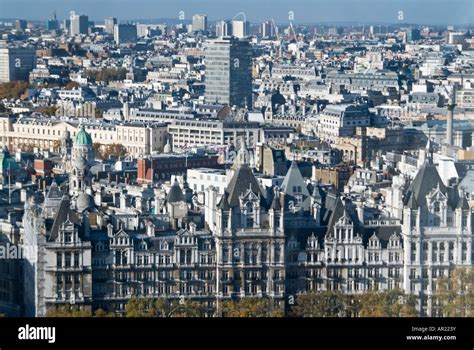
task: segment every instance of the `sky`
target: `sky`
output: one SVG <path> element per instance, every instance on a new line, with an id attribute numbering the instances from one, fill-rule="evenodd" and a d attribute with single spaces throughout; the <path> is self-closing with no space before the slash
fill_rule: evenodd
<path id="1" fill-rule="evenodd" d="M 277 23 L 289 23 L 289 11 L 293 11 L 294 16 L 293 23 L 344 22 L 373 23 L 394 23 L 398 21 L 399 11 L 403 12 L 404 23 L 455 25 L 462 24 L 474 24 L 474 0 L 0 0 L 0 18 L 22 18 L 32 20 L 44 20 L 50 17 L 52 12 L 56 10 L 59 20 L 69 16 L 71 10 L 81 14 L 87 14 L 91 20 L 101 22 L 106 17 L 116 17 L 120 20 L 163 18 L 178 18 L 180 11 L 184 11 L 185 19 L 190 19 L 194 13 L 206 13 L 210 20 L 230 19 L 240 12 L 245 13 L 247 19 L 252 22 L 259 22 L 273 18 Z"/>

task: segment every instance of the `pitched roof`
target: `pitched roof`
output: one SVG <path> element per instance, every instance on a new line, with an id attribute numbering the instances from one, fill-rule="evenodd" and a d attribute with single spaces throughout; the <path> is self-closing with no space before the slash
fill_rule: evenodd
<path id="1" fill-rule="evenodd" d="M 306 185 L 296 162 L 292 161 L 291 165 L 283 181 L 281 186 L 282 192 L 289 195 L 293 195 L 293 186 L 301 186 L 301 194 L 305 196 L 309 197 L 309 193 Z"/>
<path id="2" fill-rule="evenodd" d="M 56 181 L 53 181 L 46 196 L 47 199 L 60 199 L 63 197 L 63 193 L 61 189 L 57 184 Z"/>
<path id="3" fill-rule="evenodd" d="M 169 192 L 167 196 L 167 201 L 170 203 L 175 203 L 183 201 L 185 201 L 185 199 L 183 193 L 179 184 L 178 181 L 175 180 L 172 186 L 171 187 Z"/>
<path id="4" fill-rule="evenodd" d="M 263 199 L 263 194 L 259 185 L 251 169 L 247 165 L 243 164 L 238 167 L 235 171 L 233 176 L 228 185 L 225 191 L 228 195 L 228 203 L 231 207 L 235 207 L 240 205 L 239 196 L 245 193 L 250 188 L 255 194 L 260 195 Z"/>
<path id="5" fill-rule="evenodd" d="M 417 209 L 420 207 L 426 206 L 426 197 L 432 189 L 438 187 L 442 193 L 447 195 L 447 190 L 440 177 L 435 165 L 429 163 L 425 163 L 420 169 L 409 187 L 407 194 L 403 203 L 411 209 Z"/>

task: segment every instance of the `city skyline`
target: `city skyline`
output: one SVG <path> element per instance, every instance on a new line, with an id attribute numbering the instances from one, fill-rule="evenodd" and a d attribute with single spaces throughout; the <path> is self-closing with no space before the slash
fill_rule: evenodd
<path id="1" fill-rule="evenodd" d="M 439 0 L 418 0 L 414 1 L 402 0 L 389 1 L 363 0 L 358 1 L 344 0 L 315 0 L 298 0 L 290 2 L 285 0 L 232 1 L 202 0 L 199 4 L 181 0 L 176 1 L 166 0 L 139 0 L 135 1 L 125 0 L 101 0 L 97 2 L 72 0 L 65 3 L 58 0 L 44 0 L 40 1 L 22 0 L 0 0 L 0 12 L 3 18 L 22 18 L 30 20 L 43 20 L 49 18 L 54 10 L 60 19 L 68 17 L 70 11 L 89 15 L 90 19 L 100 21 L 109 16 L 117 17 L 122 20 L 167 18 L 171 19 L 179 17 L 180 11 L 184 11 L 184 20 L 191 20 L 194 13 L 206 13 L 211 21 L 232 18 L 240 12 L 244 13 L 250 22 L 258 22 L 273 18 L 276 22 L 283 23 L 290 21 L 290 11 L 292 11 L 292 23 L 338 22 L 365 23 L 410 23 L 440 25 L 459 25 L 474 24 L 474 2 L 467 0 L 457 0 L 453 1 Z M 403 11 L 403 19 L 399 20 L 399 11 Z"/>

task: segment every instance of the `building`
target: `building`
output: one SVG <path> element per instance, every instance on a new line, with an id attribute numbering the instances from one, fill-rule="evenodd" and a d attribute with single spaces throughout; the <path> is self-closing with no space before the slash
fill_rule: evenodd
<path id="1" fill-rule="evenodd" d="M 114 27 L 114 40 L 117 44 L 136 43 L 137 39 L 137 29 L 136 25 L 132 24 L 116 24 Z"/>
<path id="2" fill-rule="evenodd" d="M 219 166 L 217 162 L 218 158 L 216 155 L 180 154 L 160 154 L 158 155 L 153 155 L 146 158 L 140 158 L 137 165 L 138 171 L 137 176 L 137 180 L 139 184 L 147 183 L 151 184 L 160 180 L 170 179 L 174 175 L 185 175 L 188 169 L 204 167 L 207 168 L 218 168 Z"/>
<path id="3" fill-rule="evenodd" d="M 220 21 L 216 24 L 216 37 L 219 37 L 217 38 L 232 36 L 232 22 L 228 21 L 222 21 L 224 20 Z"/>
<path id="4" fill-rule="evenodd" d="M 117 18 L 111 17 L 109 17 L 105 19 L 105 28 L 104 30 L 106 33 L 114 35 L 114 29 L 116 24 L 117 26 Z"/>
<path id="5" fill-rule="evenodd" d="M 245 20 L 233 20 L 232 23 L 232 35 L 235 37 L 240 39 L 245 38 L 249 35 L 249 22 Z"/>
<path id="6" fill-rule="evenodd" d="M 339 105 L 328 105 L 322 112 L 319 117 L 318 131 L 321 138 L 334 143 L 339 136 L 351 136 L 355 135 L 357 127 L 366 127 L 370 126 L 370 114 L 367 105 L 363 104 L 358 105 L 352 104 L 343 104 Z"/>
<path id="7" fill-rule="evenodd" d="M 247 106 L 251 108 L 253 104 L 252 97 L 252 48 L 248 41 L 231 38 L 221 38 L 223 39 L 210 40 L 206 42 L 205 51 L 205 62 L 206 66 L 205 77 L 205 98 L 208 103 L 216 103 L 242 107 Z"/>
<path id="8" fill-rule="evenodd" d="M 75 137 L 82 125 L 93 136 L 94 142 L 103 146 L 118 144 L 123 144 L 131 156 L 141 156 L 153 153 L 165 147 L 167 136 L 167 124 L 153 123 L 131 122 L 119 123 L 98 121 L 81 122 L 78 118 L 36 117 L 25 117 L 17 119 L 6 117 L 0 117 L 0 128 L 1 132 L 0 141 L 7 145 L 12 149 L 35 150 L 59 150 L 64 137 L 68 135 Z"/>
<path id="9" fill-rule="evenodd" d="M 76 14 L 70 17 L 70 35 L 73 36 L 82 34 L 87 35 L 89 32 L 89 17 L 86 15 L 76 15 Z"/>
<path id="10" fill-rule="evenodd" d="M 52 15 L 52 17 L 46 21 L 46 30 L 51 31 L 58 30 L 59 28 L 59 21 L 58 21 L 56 16 L 56 12 L 55 11 Z"/>
<path id="11" fill-rule="evenodd" d="M 244 139 L 245 143 L 251 148 L 255 148 L 258 142 L 263 142 L 264 138 L 263 130 L 258 123 L 244 122 L 231 122 L 207 120 L 175 120 L 168 125 L 168 132 L 170 136 L 173 150 L 177 150 L 197 146 L 233 146 L 237 147 L 240 143 L 240 139 Z"/>
<path id="12" fill-rule="evenodd" d="M 16 20 L 15 21 L 15 29 L 18 31 L 23 31 L 27 29 L 28 22 L 27 21 L 27 20 L 18 19 Z"/>
<path id="13" fill-rule="evenodd" d="M 446 186 L 441 179 L 432 157 L 428 157 L 410 184 L 403 201 L 403 220 L 402 231 L 404 242 L 403 288 L 405 292 L 417 295 L 420 301 L 419 310 L 421 315 L 438 316 L 437 306 L 431 298 L 436 287 L 437 277 L 448 276 L 455 267 L 472 267 L 472 241 L 473 237 L 472 224 L 472 207 L 470 199 L 461 186 Z"/>
<path id="14" fill-rule="evenodd" d="M 36 66 L 36 52 L 34 48 L 18 47 L 0 47 L 0 83 L 22 80 L 27 82 L 29 79 L 29 74 Z"/>
<path id="15" fill-rule="evenodd" d="M 203 14 L 194 14 L 192 18 L 192 30 L 193 32 L 197 32 L 202 31 L 202 32 L 207 31 L 207 25 L 208 27 L 207 20 L 207 15 Z"/>
<path id="16" fill-rule="evenodd" d="M 261 24 L 261 34 L 262 38 L 268 39 L 269 38 L 273 38 L 275 35 L 274 26 L 272 21 L 266 21 Z"/>
<path id="17" fill-rule="evenodd" d="M 417 41 L 421 39 L 421 34 L 419 29 L 411 28 L 406 31 L 406 42 L 410 42 Z"/>

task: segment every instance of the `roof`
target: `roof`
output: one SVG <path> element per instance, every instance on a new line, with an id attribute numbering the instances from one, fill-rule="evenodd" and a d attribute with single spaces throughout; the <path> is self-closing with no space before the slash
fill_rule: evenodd
<path id="1" fill-rule="evenodd" d="M 172 186 L 171 187 L 167 197 L 167 201 L 170 203 L 176 203 L 180 202 L 185 201 L 185 199 L 183 193 L 179 184 L 178 181 L 175 180 Z"/>
<path id="2" fill-rule="evenodd" d="M 256 194 L 262 195 L 263 199 L 262 191 L 252 171 L 246 164 L 242 164 L 235 170 L 234 174 L 227 187 L 225 191 L 228 195 L 228 202 L 231 207 L 235 207 L 240 206 L 239 196 L 245 193 L 249 188 Z"/>
<path id="3" fill-rule="evenodd" d="M 77 145 L 92 145 L 93 143 L 92 139 L 89 133 L 86 132 L 83 126 L 81 126 L 79 132 L 76 134 L 74 143 Z"/>
<path id="4" fill-rule="evenodd" d="M 436 168 L 436 166 L 430 163 L 425 163 L 420 169 L 414 179 L 410 185 L 408 190 L 407 195 L 404 200 L 404 204 L 411 209 L 417 209 L 420 207 L 426 206 L 426 197 L 431 190 L 439 186 L 440 191 L 447 196 L 447 188 L 443 183 Z"/>

